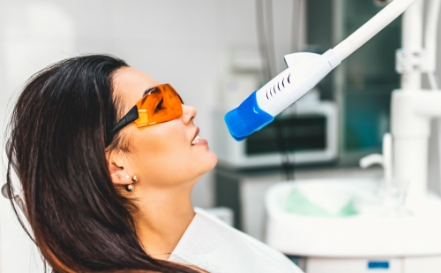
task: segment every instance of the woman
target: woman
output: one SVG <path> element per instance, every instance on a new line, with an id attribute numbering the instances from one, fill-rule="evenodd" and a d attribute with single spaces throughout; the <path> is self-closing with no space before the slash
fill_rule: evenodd
<path id="1" fill-rule="evenodd" d="M 13 166 L 22 185 L 27 215 L 35 241 L 45 259 L 56 272 L 269 272 L 294 272 L 298 269 L 281 254 L 214 219 L 202 211 L 195 212 L 191 203 L 191 190 L 199 178 L 214 167 L 217 161 L 216 155 L 208 147 L 208 143 L 199 137 L 199 129 L 193 123 L 197 111 L 193 107 L 184 105 L 178 93 L 168 84 L 161 84 L 145 73 L 129 66 L 123 61 L 110 56 L 93 55 L 68 59 L 45 69 L 32 77 L 20 96 L 14 110 L 10 126 L 11 132 L 8 148 L 9 166 Z M 8 184 L 11 191 L 10 175 L 8 171 Z"/>

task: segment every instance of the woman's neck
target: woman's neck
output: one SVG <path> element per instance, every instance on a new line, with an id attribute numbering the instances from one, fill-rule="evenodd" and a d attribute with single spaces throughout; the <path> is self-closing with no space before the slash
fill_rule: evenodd
<path id="1" fill-rule="evenodd" d="M 150 189 L 147 194 L 143 194 L 142 198 L 138 200 L 137 205 L 140 210 L 135 217 L 137 233 L 140 240 L 147 254 L 155 258 L 167 260 L 178 243 L 188 226 L 189 226 L 195 215 L 191 200 L 191 189 L 159 189 L 155 190 Z"/>

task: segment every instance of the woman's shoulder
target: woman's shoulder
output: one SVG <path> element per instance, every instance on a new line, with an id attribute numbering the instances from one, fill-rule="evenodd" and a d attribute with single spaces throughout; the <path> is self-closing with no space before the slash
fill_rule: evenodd
<path id="1" fill-rule="evenodd" d="M 282 254 L 248 235 L 230 226 L 215 216 L 210 214 L 202 209 L 195 208 L 196 215 L 170 257 L 170 260 L 195 265 L 213 272 L 301 272 L 293 263 Z"/>

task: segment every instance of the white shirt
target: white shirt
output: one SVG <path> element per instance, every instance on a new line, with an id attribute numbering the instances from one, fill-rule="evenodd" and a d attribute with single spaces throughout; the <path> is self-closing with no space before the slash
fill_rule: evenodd
<path id="1" fill-rule="evenodd" d="M 215 217 L 200 209 L 195 209 L 196 213 L 194 218 L 187 229 L 169 258 L 169 261 L 192 265 L 199 267 L 213 273 L 232 273 L 236 272 L 245 273 L 249 272 L 253 273 L 266 272 L 282 273 L 289 272 L 299 273 L 303 272 L 297 266 L 281 253 L 275 250 L 255 239 L 229 226 L 225 223 Z"/>

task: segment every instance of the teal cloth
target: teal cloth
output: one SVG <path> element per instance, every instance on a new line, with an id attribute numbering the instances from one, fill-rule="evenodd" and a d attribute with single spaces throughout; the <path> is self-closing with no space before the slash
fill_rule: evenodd
<path id="1" fill-rule="evenodd" d="M 286 201 L 285 206 L 285 210 L 288 212 L 301 215 L 308 216 L 322 217 L 331 218 L 346 217 L 354 215 L 358 213 L 353 200 L 352 199 L 343 207 L 336 213 L 331 213 L 325 209 L 313 203 L 303 194 L 298 189 L 294 188 L 291 191 Z"/>

